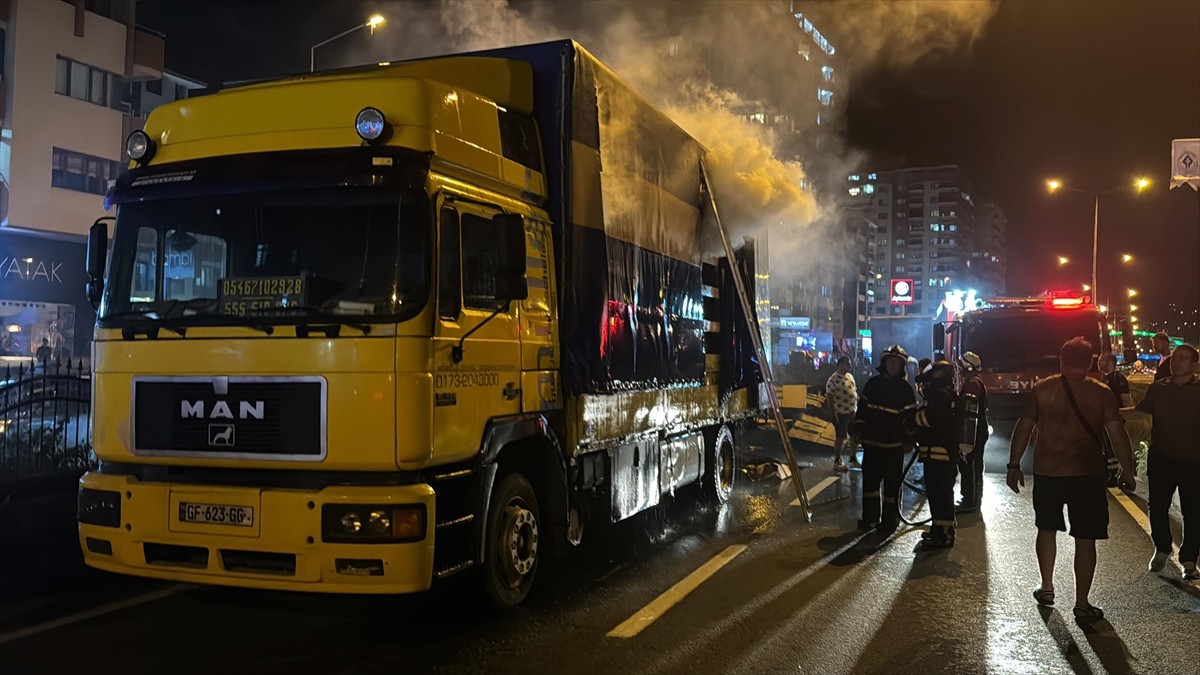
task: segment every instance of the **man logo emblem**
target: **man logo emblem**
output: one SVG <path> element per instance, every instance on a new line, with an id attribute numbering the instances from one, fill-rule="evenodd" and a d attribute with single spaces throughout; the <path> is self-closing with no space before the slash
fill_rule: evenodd
<path id="1" fill-rule="evenodd" d="M 233 424 L 210 424 L 208 427 L 208 444 L 211 446 L 222 446 L 231 447 L 235 445 L 235 429 Z"/>

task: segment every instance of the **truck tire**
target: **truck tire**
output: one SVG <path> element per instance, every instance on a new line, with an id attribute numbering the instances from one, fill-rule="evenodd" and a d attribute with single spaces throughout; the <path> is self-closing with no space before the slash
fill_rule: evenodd
<path id="1" fill-rule="evenodd" d="M 705 473 L 702 483 L 702 493 L 707 500 L 715 504 L 723 504 L 728 502 L 731 496 L 736 473 L 734 440 L 732 431 L 728 425 L 721 425 L 706 448 Z"/>
<path id="2" fill-rule="evenodd" d="M 499 609 L 509 609 L 522 603 L 532 588 L 539 561 L 539 508 L 535 492 L 525 476 L 514 472 L 503 476 L 494 487 L 487 517 L 483 572 L 485 589 L 492 604 Z"/>

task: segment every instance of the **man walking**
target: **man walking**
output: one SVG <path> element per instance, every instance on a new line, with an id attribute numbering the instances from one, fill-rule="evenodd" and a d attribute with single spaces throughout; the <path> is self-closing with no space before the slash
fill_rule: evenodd
<path id="1" fill-rule="evenodd" d="M 978 512 L 980 508 L 983 488 L 984 460 L 984 451 L 989 437 L 988 424 L 986 415 L 988 399 L 986 386 L 980 374 L 982 359 L 973 352 L 965 352 L 959 361 L 965 375 L 959 395 L 968 394 L 975 396 L 978 402 L 978 420 L 973 450 L 960 460 L 959 467 L 961 475 L 961 500 L 955 508 L 956 513 L 963 514 Z"/>
<path id="2" fill-rule="evenodd" d="M 1135 489 L 1133 457 L 1114 398 L 1105 385 L 1087 377 L 1092 358 L 1092 346 L 1080 336 L 1065 342 L 1060 351 L 1060 374 L 1048 377 L 1037 383 L 1028 399 L 1012 438 L 1006 482 L 1015 493 L 1025 484 L 1020 462 L 1035 428 L 1038 434 L 1037 451 L 1034 460 L 1033 502 L 1037 532 L 1035 545 L 1042 584 L 1032 592 L 1039 604 L 1052 605 L 1055 599 L 1053 576 L 1057 551 L 1056 532 L 1067 530 L 1062 513 L 1065 505 L 1071 525 L 1070 535 L 1075 539 L 1074 571 L 1075 581 L 1075 618 L 1081 622 L 1103 618 L 1103 610 L 1091 605 L 1088 598 L 1096 567 L 1096 539 L 1107 539 L 1108 515 L 1105 462 L 1100 435 L 1101 427 L 1108 432 L 1123 470 L 1119 485 L 1128 490 Z"/>
<path id="3" fill-rule="evenodd" d="M 1195 347 L 1185 344 L 1176 348 L 1169 359 L 1171 377 L 1153 383 L 1135 408 L 1125 408 L 1121 410 L 1128 419 L 1150 416 L 1152 420 L 1152 440 L 1148 457 L 1149 499 L 1149 517 L 1155 550 L 1148 568 L 1153 572 L 1162 571 L 1172 550 L 1169 511 L 1175 492 L 1178 488 L 1184 527 L 1184 536 L 1178 558 L 1184 577 L 1190 580 L 1200 579 L 1197 563 L 1200 555 L 1200 380 L 1192 372 L 1199 358 Z"/>
<path id="4" fill-rule="evenodd" d="M 1159 362 L 1155 372 L 1154 380 L 1157 382 L 1171 377 L 1171 371 L 1170 362 L 1171 354 L 1169 336 L 1164 332 L 1160 331 L 1153 336 L 1152 341 L 1153 348 L 1156 354 L 1160 356 Z"/>
<path id="5" fill-rule="evenodd" d="M 838 471 L 848 471 L 849 467 L 842 460 L 843 446 L 852 434 L 858 399 L 857 388 L 853 377 L 850 373 L 850 359 L 842 355 L 837 361 L 836 371 L 826 381 L 826 404 L 834 419 L 835 431 L 835 458 L 834 469 Z M 852 446 L 849 450 L 849 464 L 856 464 L 857 446 Z"/>
<path id="6" fill-rule="evenodd" d="M 909 445 L 903 425 L 904 417 L 917 407 L 913 388 L 905 379 L 905 367 L 909 358 L 905 350 L 898 345 L 892 345 L 881 355 L 880 374 L 868 380 L 860 396 L 854 431 L 863 446 L 862 479 L 862 517 L 858 523 L 859 528 L 878 527 L 881 531 L 890 532 L 895 530 L 899 523 L 898 497 L 903 474 L 903 460 Z M 881 500 L 880 483 L 883 487 Z"/>
<path id="7" fill-rule="evenodd" d="M 1102 382 L 1112 391 L 1114 398 L 1117 402 L 1119 407 L 1132 407 L 1132 402 L 1128 380 L 1123 374 L 1116 370 L 1116 359 L 1114 353 L 1105 351 L 1099 356 L 1097 365 L 1102 377 Z"/>

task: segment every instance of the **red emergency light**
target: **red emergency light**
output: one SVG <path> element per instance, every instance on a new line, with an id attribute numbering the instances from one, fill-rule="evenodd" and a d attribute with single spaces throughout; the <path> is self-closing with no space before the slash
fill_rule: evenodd
<path id="1" fill-rule="evenodd" d="M 1051 298 L 1050 303 L 1051 308 L 1058 309 L 1076 309 L 1081 307 L 1084 305 L 1085 299 L 1082 297 L 1075 296 L 1077 297 L 1055 297 Z"/>

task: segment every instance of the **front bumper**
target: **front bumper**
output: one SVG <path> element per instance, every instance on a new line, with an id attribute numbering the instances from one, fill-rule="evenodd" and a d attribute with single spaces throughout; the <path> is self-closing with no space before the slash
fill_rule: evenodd
<path id="1" fill-rule="evenodd" d="M 394 486 L 333 486 L 316 491 L 141 482 L 136 477 L 90 472 L 82 477 L 79 488 L 120 493 L 120 524 L 116 527 L 79 523 L 79 538 L 85 561 L 90 567 L 118 573 L 186 582 L 293 591 L 371 594 L 398 594 L 428 590 L 432 577 L 436 515 L 433 488 L 423 484 Z M 323 543 L 321 536 L 321 511 L 324 504 L 424 504 L 428 518 L 423 540 L 406 543 Z M 180 522 L 177 516 L 180 501 L 253 507 L 255 516 L 251 526 Z"/>

